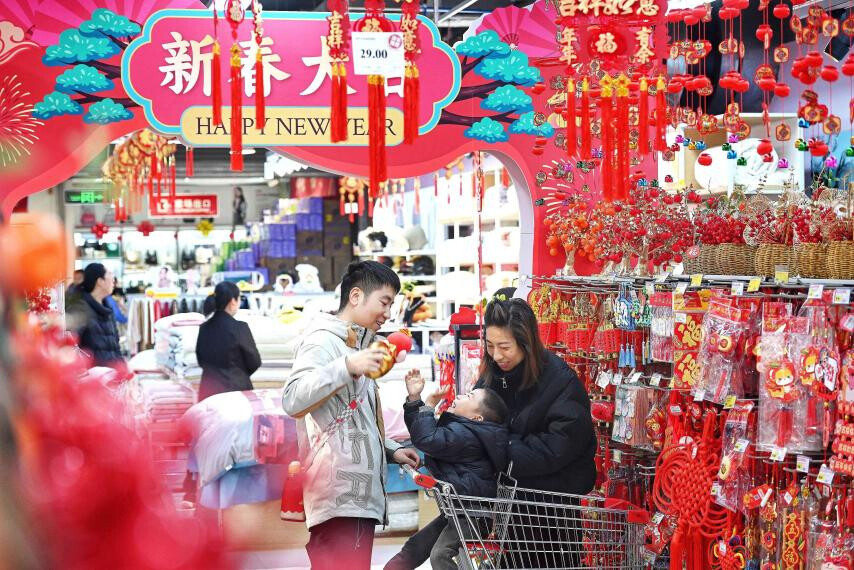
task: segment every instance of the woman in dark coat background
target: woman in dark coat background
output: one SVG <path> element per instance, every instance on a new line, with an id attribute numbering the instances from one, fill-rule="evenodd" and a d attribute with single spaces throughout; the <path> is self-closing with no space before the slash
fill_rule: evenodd
<path id="1" fill-rule="evenodd" d="M 79 287 L 79 298 L 70 305 L 68 319 L 69 324 L 78 334 L 80 348 L 91 355 L 96 366 L 109 366 L 124 365 L 124 361 L 121 353 L 118 330 L 113 311 L 104 301 L 113 293 L 115 282 L 114 275 L 99 263 L 92 263 L 85 268 L 83 280 Z"/>
<path id="2" fill-rule="evenodd" d="M 196 349 L 197 360 L 202 370 L 202 376 L 199 392 L 199 401 L 215 394 L 232 391 L 253 390 L 250 377 L 261 365 L 261 359 L 248 324 L 234 319 L 240 305 L 240 291 L 234 283 L 224 282 L 216 285 L 214 294 L 215 312 L 200 328 Z"/>
<path id="3" fill-rule="evenodd" d="M 558 356 L 546 350 L 541 341 L 534 312 L 523 299 L 502 300 L 497 298 L 488 304 L 485 314 L 484 355 L 477 387 L 490 387 L 503 398 L 509 409 L 509 458 L 512 462 L 511 476 L 518 480 L 519 487 L 543 491 L 581 495 L 589 493 L 593 489 L 597 475 L 594 459 L 597 447 L 597 441 L 592 422 L 589 397 L 575 372 Z M 514 567 L 564 568 L 573 567 L 578 563 L 581 546 L 581 532 L 567 518 L 567 512 L 554 511 L 532 520 L 520 516 L 510 531 L 515 535 L 512 557 L 516 558 Z M 549 555 L 542 552 L 546 541 L 553 541 Z"/>

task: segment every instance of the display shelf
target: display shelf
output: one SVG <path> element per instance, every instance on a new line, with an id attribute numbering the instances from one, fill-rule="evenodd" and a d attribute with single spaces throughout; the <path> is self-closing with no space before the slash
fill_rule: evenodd
<path id="1" fill-rule="evenodd" d="M 375 252 L 359 252 L 358 257 L 371 257 L 375 258 L 382 257 L 404 257 L 427 256 L 435 256 L 437 251 L 429 249 L 422 249 L 420 250 L 411 250 L 407 251 L 401 250 L 386 250 Z"/>

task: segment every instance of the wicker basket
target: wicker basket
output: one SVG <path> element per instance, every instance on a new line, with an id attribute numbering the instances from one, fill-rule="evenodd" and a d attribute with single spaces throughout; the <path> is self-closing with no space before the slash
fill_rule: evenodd
<path id="1" fill-rule="evenodd" d="M 834 279 L 854 279 L 854 242 L 850 241 L 837 241 L 828 243 L 826 261 L 827 259 L 827 277 Z"/>
<path id="2" fill-rule="evenodd" d="M 717 246 L 716 258 L 717 262 L 717 269 L 720 274 L 727 275 L 753 275 L 755 268 L 755 261 L 756 247 L 745 245 L 747 244 L 735 244 L 729 243 Z"/>
<path id="3" fill-rule="evenodd" d="M 827 278 L 827 244 L 821 243 L 800 243 L 795 246 L 795 254 L 798 273 L 799 277 L 812 278 Z"/>
<path id="4" fill-rule="evenodd" d="M 757 249 L 755 259 L 755 274 L 772 278 L 775 274 L 776 266 L 780 265 L 784 265 L 788 267 L 790 272 L 795 272 L 795 257 L 791 246 L 779 244 L 760 244 Z"/>
<path id="5" fill-rule="evenodd" d="M 690 258 L 687 254 L 683 256 L 683 273 L 687 275 L 692 275 L 696 274 L 703 273 L 703 268 L 701 258 L 699 254 L 697 257 Z"/>
<path id="6" fill-rule="evenodd" d="M 699 256 L 701 268 L 699 272 L 708 275 L 719 274 L 717 263 L 717 253 L 718 245 L 710 245 L 704 244 L 700 246 L 700 256 Z"/>

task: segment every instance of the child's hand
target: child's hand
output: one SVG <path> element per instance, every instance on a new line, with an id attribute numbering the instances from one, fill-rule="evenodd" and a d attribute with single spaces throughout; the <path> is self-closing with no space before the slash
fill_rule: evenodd
<path id="1" fill-rule="evenodd" d="M 413 369 L 408 372 L 405 378 L 409 399 L 414 400 L 420 399 L 425 383 L 418 370 Z"/>
<path id="2" fill-rule="evenodd" d="M 450 389 L 450 386 L 442 386 L 437 391 L 430 395 L 426 398 L 425 403 L 430 406 L 435 408 L 438 403 L 447 395 Z"/>

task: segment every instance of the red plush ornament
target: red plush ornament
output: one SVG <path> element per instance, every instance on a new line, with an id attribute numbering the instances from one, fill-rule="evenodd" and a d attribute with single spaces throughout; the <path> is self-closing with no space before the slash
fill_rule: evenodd
<path id="1" fill-rule="evenodd" d="M 773 36 L 773 30 L 769 24 L 761 24 L 756 28 L 755 34 L 757 39 L 764 44 L 768 44 Z"/>
<path id="2" fill-rule="evenodd" d="M 708 166 L 712 164 L 712 156 L 707 153 L 703 152 L 705 153 L 701 153 L 697 160 L 699 164 L 703 165 L 704 166 Z"/>
<path id="3" fill-rule="evenodd" d="M 783 83 L 777 83 L 774 88 L 774 94 L 779 97 L 785 97 L 789 96 L 790 92 L 790 87 Z"/>
<path id="4" fill-rule="evenodd" d="M 665 97 L 665 91 L 666 83 L 663 76 L 659 76 L 656 86 L 656 124 L 655 141 L 654 146 L 656 151 L 665 151 L 667 148 L 665 137 L 667 116 L 667 105 Z"/>
<path id="5" fill-rule="evenodd" d="M 571 78 L 567 78 L 567 115 L 566 148 L 567 156 L 574 157 L 577 153 L 577 135 L 576 112 L 576 94 L 575 83 Z"/>
<path id="6" fill-rule="evenodd" d="M 843 74 L 849 77 L 854 76 L 854 53 L 850 53 L 842 66 L 842 70 Z"/>
<path id="7" fill-rule="evenodd" d="M 719 10 L 719 17 L 723 20 L 730 20 L 735 18 L 739 16 L 741 12 L 737 9 L 730 7 L 724 7 Z"/>
<path id="8" fill-rule="evenodd" d="M 823 62 L 823 58 L 820 52 L 815 51 L 811 51 L 806 55 L 804 59 L 808 66 L 813 67 L 817 67 L 821 66 Z"/>
<path id="9" fill-rule="evenodd" d="M 648 83 L 646 77 L 641 77 L 639 84 L 638 121 L 638 140 L 637 144 L 638 152 L 642 155 L 646 155 L 649 151 L 649 145 L 648 130 L 649 122 L 648 117 L 649 113 L 648 102 Z"/>
<path id="10" fill-rule="evenodd" d="M 770 154 L 773 150 L 773 145 L 769 139 L 761 139 L 756 149 L 757 153 L 761 155 L 765 155 Z"/>
<path id="11" fill-rule="evenodd" d="M 763 91 L 769 92 L 774 90 L 777 85 L 776 79 L 772 76 L 765 76 L 757 81 L 757 86 Z"/>
<path id="12" fill-rule="evenodd" d="M 145 220 L 137 225 L 136 229 L 146 237 L 152 233 L 155 229 L 155 227 L 149 220 Z"/>
<path id="13" fill-rule="evenodd" d="M 588 80 L 585 76 L 582 83 L 581 96 L 581 146 L 580 153 L 582 159 L 589 160 L 591 157 L 592 136 L 590 123 L 589 98 L 589 85 Z"/>

